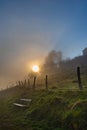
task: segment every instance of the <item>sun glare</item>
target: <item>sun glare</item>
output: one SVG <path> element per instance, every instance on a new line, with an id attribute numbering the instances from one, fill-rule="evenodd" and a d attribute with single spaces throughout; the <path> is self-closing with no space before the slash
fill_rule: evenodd
<path id="1" fill-rule="evenodd" d="M 32 68 L 32 71 L 35 72 L 39 72 L 39 66 L 38 65 L 34 65 Z"/>

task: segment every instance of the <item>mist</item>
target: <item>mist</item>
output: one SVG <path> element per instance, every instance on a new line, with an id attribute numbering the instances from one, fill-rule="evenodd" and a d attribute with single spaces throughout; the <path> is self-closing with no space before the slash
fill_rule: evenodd
<path id="1" fill-rule="evenodd" d="M 79 14 L 84 13 L 84 10 L 82 13 L 82 8 L 78 8 L 78 2 L 73 3 L 68 1 L 66 3 L 63 1 L 44 1 L 40 0 L 42 1 L 37 0 L 37 3 L 35 0 L 33 1 L 29 0 L 29 1 L 26 0 L 26 2 L 22 0 L 15 1 L 7 0 L 9 1 L 3 0 L 1 0 L 0 7 L 0 88 L 4 88 L 8 86 L 25 77 L 29 72 L 31 68 L 32 64 L 42 64 L 44 61 L 45 56 L 52 50 L 62 51 L 63 52 L 63 56 L 64 58 L 69 57 L 71 58 L 81 54 L 81 52 L 87 45 L 87 40 L 86 35 L 82 35 L 85 34 L 86 26 L 87 21 L 84 15 L 84 22 L 80 22 L 82 18 Z M 82 6 L 83 8 L 83 6 L 80 2 L 80 6 Z M 79 25 L 78 23 L 79 20 Z"/>
<path id="2" fill-rule="evenodd" d="M 15 30 L 11 29 L 13 30 L 9 32 L 9 36 L 7 33 L 7 36 L 3 38 L 1 38 L 0 43 L 0 87 L 7 87 L 7 85 L 14 83 L 19 80 L 23 78 L 24 78 L 24 76 L 28 74 L 30 70 L 30 66 L 33 64 L 42 64 L 42 63 L 44 60 L 44 58 L 48 52 L 49 51 L 52 49 L 52 44 L 51 46 L 50 38 L 47 36 L 40 34 L 39 32 L 30 34 L 21 34 L 20 30 L 16 28 L 16 32 L 12 33 Z"/>

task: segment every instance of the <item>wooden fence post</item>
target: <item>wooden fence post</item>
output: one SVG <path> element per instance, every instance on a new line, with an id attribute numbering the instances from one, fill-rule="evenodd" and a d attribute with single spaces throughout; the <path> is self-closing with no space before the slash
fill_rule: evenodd
<path id="1" fill-rule="evenodd" d="M 46 90 L 48 90 L 48 75 L 46 75 L 45 83 L 46 87 Z"/>
<path id="2" fill-rule="evenodd" d="M 78 81 L 79 89 L 82 90 L 83 89 L 81 80 L 80 71 L 80 67 L 77 67 L 77 73 Z"/>
<path id="3" fill-rule="evenodd" d="M 28 78 L 28 87 L 30 87 L 30 80 Z"/>
<path id="4" fill-rule="evenodd" d="M 35 90 L 36 80 L 36 75 L 34 78 L 33 86 L 33 90 Z"/>

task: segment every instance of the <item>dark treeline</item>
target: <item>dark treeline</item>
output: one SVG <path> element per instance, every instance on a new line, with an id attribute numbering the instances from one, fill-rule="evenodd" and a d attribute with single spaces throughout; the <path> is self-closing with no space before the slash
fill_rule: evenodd
<path id="1" fill-rule="evenodd" d="M 74 71 L 77 67 L 78 66 L 80 66 L 82 71 L 82 73 L 87 73 L 87 49 L 86 47 L 83 51 L 83 55 L 75 57 L 75 58 L 67 60 L 61 61 L 59 66 L 61 66 L 59 67 L 63 69 L 64 70 L 68 70 L 66 71 L 70 70 Z"/>
<path id="2" fill-rule="evenodd" d="M 60 51 L 56 52 L 58 51 L 53 50 L 50 52 L 49 53 L 46 58 L 45 61 L 44 65 L 43 66 L 43 70 L 42 68 L 43 72 L 51 73 L 59 71 L 58 72 L 60 71 L 63 72 L 67 71 L 65 72 L 71 72 L 69 71 L 74 72 L 75 72 L 77 67 L 77 66 L 81 67 L 82 73 L 87 73 L 87 49 L 86 47 L 83 51 L 83 54 L 72 59 L 67 59 L 63 60 L 62 57 L 62 52 Z"/>

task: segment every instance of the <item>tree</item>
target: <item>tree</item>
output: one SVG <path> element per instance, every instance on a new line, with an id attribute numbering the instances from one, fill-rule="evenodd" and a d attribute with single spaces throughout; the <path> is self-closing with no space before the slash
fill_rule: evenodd
<path id="1" fill-rule="evenodd" d="M 86 47 L 83 51 L 83 55 L 87 55 L 87 49 Z"/>
<path id="2" fill-rule="evenodd" d="M 62 59 L 62 52 L 60 51 L 53 50 L 49 52 L 45 60 L 45 67 L 53 68 L 57 68 L 58 67 L 60 62 Z"/>

